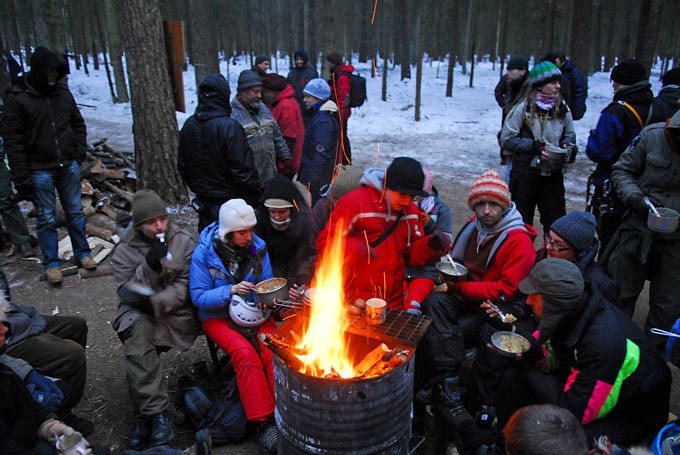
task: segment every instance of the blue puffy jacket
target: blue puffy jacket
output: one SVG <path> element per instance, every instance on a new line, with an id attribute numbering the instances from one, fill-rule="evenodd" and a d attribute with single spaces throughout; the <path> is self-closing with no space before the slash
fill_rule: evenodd
<path id="1" fill-rule="evenodd" d="M 229 318 L 228 306 L 231 299 L 231 286 L 238 283 L 234 277 L 229 273 L 215 251 L 213 244 L 213 239 L 219 226 L 219 222 L 214 222 L 205 228 L 200 235 L 199 242 L 193 253 L 190 269 L 189 284 L 192 301 L 197 308 L 200 321 L 215 318 Z M 248 272 L 243 281 L 256 283 L 273 277 L 271 265 L 264 241 L 253 233 L 252 252 L 260 258 L 262 272 L 255 274 L 252 269 Z M 249 301 L 253 301 L 256 296 L 252 293 L 244 297 Z"/>

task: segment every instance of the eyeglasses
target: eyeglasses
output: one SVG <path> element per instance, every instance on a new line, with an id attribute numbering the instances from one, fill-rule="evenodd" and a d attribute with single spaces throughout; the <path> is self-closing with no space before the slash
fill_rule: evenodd
<path id="1" fill-rule="evenodd" d="M 572 248 L 571 246 L 566 245 L 566 246 L 558 242 L 554 241 L 550 234 L 548 234 L 545 238 L 545 242 L 546 248 L 550 247 L 549 248 L 557 252 L 560 252 L 568 250 Z"/>

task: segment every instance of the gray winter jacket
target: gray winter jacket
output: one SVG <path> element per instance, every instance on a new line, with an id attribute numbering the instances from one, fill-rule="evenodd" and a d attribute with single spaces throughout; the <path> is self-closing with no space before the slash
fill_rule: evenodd
<path id="1" fill-rule="evenodd" d="M 642 130 L 640 134 L 631 144 L 614 165 L 612 171 L 612 178 L 617 192 L 626 207 L 632 207 L 632 201 L 637 195 L 642 194 L 650 196 L 662 206 L 680 211 L 680 145 L 677 141 L 679 136 L 675 135 L 675 145 L 670 142 L 672 134 L 666 128 L 670 130 L 680 130 L 680 111 L 672 117 L 667 127 L 662 123 L 652 124 Z"/>

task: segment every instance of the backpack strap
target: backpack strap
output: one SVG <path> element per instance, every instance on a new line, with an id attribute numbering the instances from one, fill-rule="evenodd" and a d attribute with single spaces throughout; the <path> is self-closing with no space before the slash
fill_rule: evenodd
<path id="1" fill-rule="evenodd" d="M 642 119 L 640 115 L 637 111 L 632 105 L 627 102 L 624 101 L 620 103 L 629 110 L 634 116 L 637 120 L 640 125 L 641 128 L 644 128 L 645 124 Z"/>
<path id="2" fill-rule="evenodd" d="M 396 219 L 394 223 L 387 228 L 380 237 L 369 243 L 370 247 L 374 248 L 381 244 L 396 228 L 404 212 L 400 212 Z"/>

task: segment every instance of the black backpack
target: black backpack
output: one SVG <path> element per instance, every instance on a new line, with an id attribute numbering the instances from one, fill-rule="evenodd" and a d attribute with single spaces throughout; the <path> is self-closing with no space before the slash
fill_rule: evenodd
<path id="1" fill-rule="evenodd" d="M 367 99 L 366 79 L 360 75 L 342 71 L 337 71 L 336 74 L 343 74 L 347 75 L 350 79 L 349 107 L 353 108 L 362 106 Z"/>
<path id="2" fill-rule="evenodd" d="M 220 392 L 213 403 L 208 397 L 205 391 L 188 378 L 184 377 L 180 380 L 179 388 L 183 393 L 183 403 L 195 429 L 208 429 L 213 445 L 218 446 L 228 444 L 237 443 L 245 437 L 247 432 L 247 421 L 244 410 L 240 401 L 236 384 L 235 378 L 231 379 L 227 386 Z"/>

